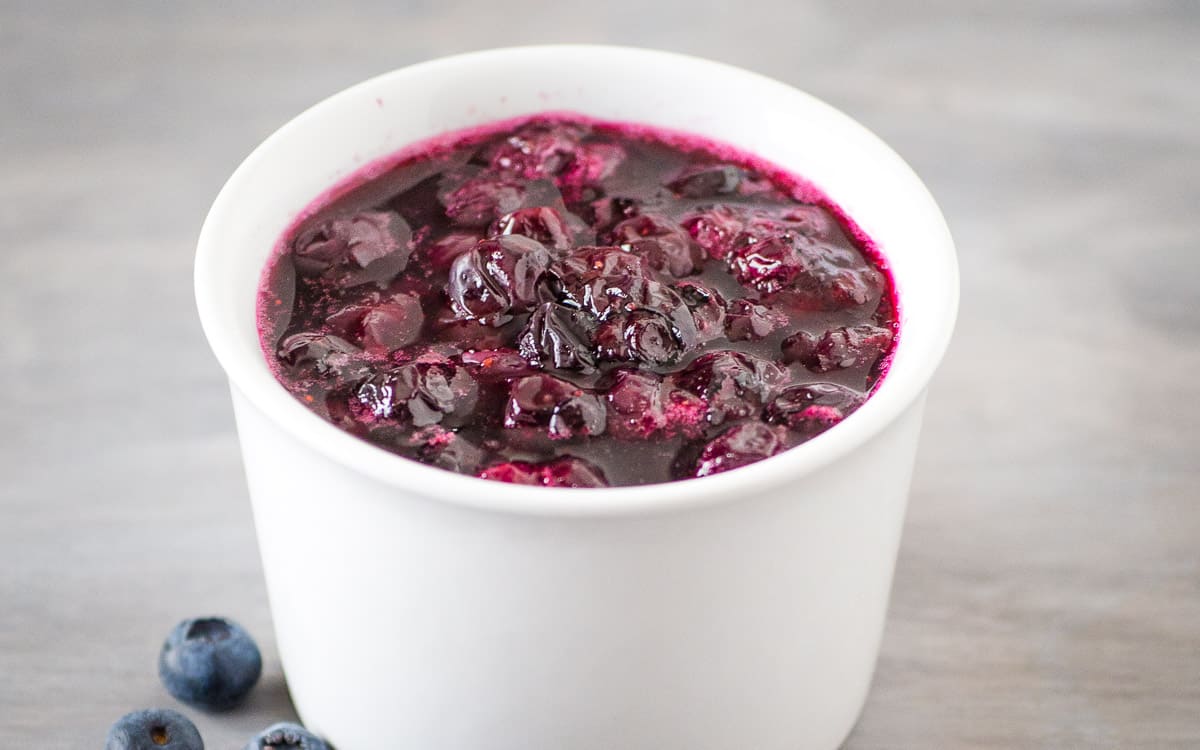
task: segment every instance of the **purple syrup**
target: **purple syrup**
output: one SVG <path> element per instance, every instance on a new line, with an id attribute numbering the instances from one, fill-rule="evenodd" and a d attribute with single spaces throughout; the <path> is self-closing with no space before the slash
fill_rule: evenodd
<path id="1" fill-rule="evenodd" d="M 775 167 L 719 144 L 639 126 L 597 122 L 571 115 L 543 115 L 440 138 L 368 167 L 315 202 L 285 234 L 265 271 L 258 304 L 262 348 L 276 377 L 296 398 L 332 424 L 393 453 L 444 469 L 506 482 L 569 487 L 636 485 L 705 476 L 747 465 L 802 443 L 841 421 L 864 402 L 885 374 L 899 327 L 893 283 L 871 242 L 820 191 Z"/>

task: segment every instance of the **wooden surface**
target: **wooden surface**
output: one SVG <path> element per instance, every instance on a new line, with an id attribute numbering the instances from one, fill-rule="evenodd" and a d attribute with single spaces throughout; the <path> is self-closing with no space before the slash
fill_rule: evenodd
<path id="1" fill-rule="evenodd" d="M 223 717 L 197 716 L 210 748 L 237 748 L 256 728 L 291 715 L 276 657 L 224 379 L 202 340 L 191 298 L 192 247 L 203 216 L 224 179 L 258 141 L 302 108 L 358 79 L 412 62 L 471 48 L 544 41 L 599 41 L 663 47 L 726 60 L 795 83 L 861 119 L 909 159 L 943 205 L 960 247 L 964 301 L 956 340 L 933 386 L 883 650 L 873 692 L 847 748 L 1196 748 L 1200 742 L 1200 5 L 1184 2 L 774 2 L 626 1 L 593 4 L 410 1 L 363 5 L 278 3 L 231 11 L 178 3 L 0 3 L 0 479 L 0 748 L 98 748 L 110 722 L 133 707 L 173 704 L 158 685 L 153 665 L 162 636 L 180 617 L 213 612 L 234 616 L 260 637 L 267 659 L 265 678 L 247 707 Z"/>

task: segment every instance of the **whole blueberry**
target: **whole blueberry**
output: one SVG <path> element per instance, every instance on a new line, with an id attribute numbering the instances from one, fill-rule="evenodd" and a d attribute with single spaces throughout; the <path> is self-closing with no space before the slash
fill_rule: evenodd
<path id="1" fill-rule="evenodd" d="M 282 722 L 270 726 L 257 735 L 245 746 L 244 750 L 332 750 L 331 746 L 324 741 L 301 726 L 293 723 Z"/>
<path id="2" fill-rule="evenodd" d="M 104 750 L 204 750 L 204 744 L 196 727 L 188 718 L 177 712 L 169 709 L 149 709 L 132 712 L 120 718 L 109 730 Z"/>
<path id="3" fill-rule="evenodd" d="M 261 654 L 253 639 L 242 627 L 225 618 L 209 617 L 184 620 L 171 631 L 163 645 L 159 659 L 159 676 L 167 691 L 178 700 L 207 710 L 225 710 L 240 703 L 258 680 L 262 667 Z"/>

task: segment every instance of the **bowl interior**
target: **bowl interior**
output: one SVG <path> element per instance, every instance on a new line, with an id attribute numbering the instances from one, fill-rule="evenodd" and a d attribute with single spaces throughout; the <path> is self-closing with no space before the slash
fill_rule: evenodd
<path id="1" fill-rule="evenodd" d="M 790 481 L 862 443 L 919 397 L 940 360 L 953 328 L 959 283 L 951 238 L 936 204 L 911 169 L 880 140 L 846 116 L 810 96 L 768 78 L 725 65 L 669 53 L 613 47 L 553 46 L 489 51 L 441 59 L 389 73 L 345 90 L 298 116 L 265 141 L 233 175 L 214 204 L 201 234 L 196 265 L 197 300 L 206 336 L 237 389 L 296 436 L 351 467 L 400 486 L 428 487 L 422 493 L 493 508 L 564 513 L 560 490 L 499 485 L 456 475 L 402 459 L 339 431 L 300 405 L 274 380 L 261 354 L 255 326 L 256 294 L 262 269 L 283 230 L 318 196 L 373 161 L 394 154 L 406 146 L 451 131 L 542 111 L 572 111 L 600 119 L 633 122 L 697 134 L 745 150 L 798 174 L 826 193 L 877 243 L 893 273 L 901 305 L 901 333 L 893 366 L 874 396 L 842 424 L 798 448 L 727 474 L 668 485 L 572 491 L 571 512 L 618 512 L 650 505 L 667 506 L 729 497 L 757 483 Z"/>

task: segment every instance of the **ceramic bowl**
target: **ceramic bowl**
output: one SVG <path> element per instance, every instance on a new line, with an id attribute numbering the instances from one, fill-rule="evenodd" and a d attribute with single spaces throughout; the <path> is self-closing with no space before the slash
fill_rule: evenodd
<path id="1" fill-rule="evenodd" d="M 925 187 L 904 161 L 862 126 L 822 102 L 782 83 L 723 64 L 657 51 L 595 46 L 545 46 L 477 52 L 414 65 L 356 85 L 307 110 L 268 138 L 234 173 L 212 206 L 199 241 L 194 281 L 203 330 L 229 378 L 280 655 L 301 720 L 344 750 L 829 750 L 843 742 L 863 705 L 876 661 L 905 510 L 926 389 L 951 335 L 959 296 L 955 253 L 945 222 Z M 841 424 L 796 449 L 726 474 L 671 484 L 591 490 L 530 488 L 457 475 L 397 457 L 335 428 L 301 405 L 272 377 L 258 342 L 255 309 L 260 274 L 281 233 L 314 198 L 369 163 L 438 134 L 541 111 L 566 111 L 694 133 L 753 153 L 807 178 L 840 205 L 877 242 L 893 272 L 900 300 L 901 332 L 893 366 L 873 397 Z"/>

